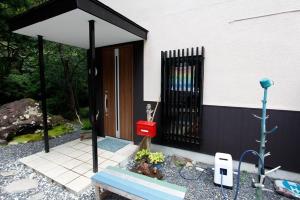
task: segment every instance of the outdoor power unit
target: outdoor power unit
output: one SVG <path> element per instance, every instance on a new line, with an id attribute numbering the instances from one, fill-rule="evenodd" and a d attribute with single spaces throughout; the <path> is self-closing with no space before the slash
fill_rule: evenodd
<path id="1" fill-rule="evenodd" d="M 214 184 L 219 185 L 223 184 L 223 187 L 230 188 L 232 189 L 233 185 L 233 164 L 232 157 L 230 154 L 222 153 L 216 153 L 215 156 L 214 176 Z"/>

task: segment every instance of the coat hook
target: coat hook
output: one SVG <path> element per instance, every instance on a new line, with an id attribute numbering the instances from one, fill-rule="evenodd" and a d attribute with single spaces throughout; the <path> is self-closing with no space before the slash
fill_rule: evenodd
<path id="1" fill-rule="evenodd" d="M 272 133 L 278 129 L 278 128 L 277 124 L 274 128 L 269 131 L 266 131 L 265 134 L 267 134 Z"/>
<path id="2" fill-rule="evenodd" d="M 257 114 L 252 114 L 253 116 L 254 117 L 261 120 L 262 118 L 262 117 L 255 115 Z M 266 118 L 267 120 L 269 117 L 269 115 L 267 115 Z"/>

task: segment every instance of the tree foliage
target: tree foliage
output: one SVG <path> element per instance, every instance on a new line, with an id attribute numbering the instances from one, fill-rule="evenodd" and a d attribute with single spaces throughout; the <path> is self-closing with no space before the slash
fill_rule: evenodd
<path id="1" fill-rule="evenodd" d="M 30 8 L 46 1 L 44 0 L 4 0 L 0 2 L 0 97 L 0 105 L 12 101 L 27 97 L 33 98 L 39 100 L 39 89 L 40 91 L 37 41 L 36 39 L 23 36 L 10 32 L 8 25 L 8 20 L 16 15 L 24 12 Z M 87 91 L 86 52 L 85 50 L 47 41 L 44 46 L 46 83 L 47 97 L 47 104 L 49 112 L 53 114 L 60 114 L 68 118 L 74 118 L 79 108 L 88 104 L 87 97 Z"/>

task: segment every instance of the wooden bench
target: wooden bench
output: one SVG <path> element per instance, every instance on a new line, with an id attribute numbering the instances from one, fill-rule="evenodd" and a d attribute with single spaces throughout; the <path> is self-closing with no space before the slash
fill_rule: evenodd
<path id="1" fill-rule="evenodd" d="M 109 191 L 118 194 L 129 199 L 138 200 L 144 199 L 151 200 L 181 200 L 185 198 L 186 188 L 173 184 L 135 173 L 116 167 L 109 166 L 102 171 L 97 173 L 91 178 L 96 192 L 96 198 L 99 200 L 103 199 L 107 195 L 107 191 Z"/>

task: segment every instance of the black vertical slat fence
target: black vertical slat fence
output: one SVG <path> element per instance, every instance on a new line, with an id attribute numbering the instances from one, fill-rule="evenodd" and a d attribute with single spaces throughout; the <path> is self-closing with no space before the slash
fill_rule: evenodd
<path id="1" fill-rule="evenodd" d="M 194 52 L 194 48 L 161 52 L 161 67 L 162 79 L 161 87 L 162 95 L 161 93 L 162 113 L 162 138 L 164 143 L 169 144 L 175 144 L 180 146 L 194 144 L 200 144 L 200 136 L 202 124 L 202 109 L 203 87 L 203 73 L 204 51 L 202 46 L 201 51 L 199 55 L 199 47 L 197 47 Z"/>

